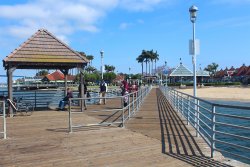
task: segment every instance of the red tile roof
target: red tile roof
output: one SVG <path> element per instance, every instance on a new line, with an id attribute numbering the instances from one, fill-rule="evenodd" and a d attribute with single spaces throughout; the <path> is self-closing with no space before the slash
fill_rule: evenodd
<path id="1" fill-rule="evenodd" d="M 248 69 L 248 67 L 244 65 L 242 65 L 238 70 L 236 74 L 236 76 L 241 76 L 245 75 Z"/>
<path id="2" fill-rule="evenodd" d="M 50 74 L 49 74 L 46 76 L 48 80 L 53 81 L 60 80 L 64 80 L 64 74 L 58 70 L 54 72 Z"/>
<path id="3" fill-rule="evenodd" d="M 250 66 L 248 66 L 248 69 L 245 75 L 250 76 Z"/>
<path id="4" fill-rule="evenodd" d="M 50 81 L 64 80 L 65 78 L 64 74 L 60 71 L 58 70 L 52 73 L 47 75 L 46 78 Z M 75 78 L 76 77 L 72 75 L 68 75 L 67 78 L 67 80 L 72 80 L 72 82 Z"/>

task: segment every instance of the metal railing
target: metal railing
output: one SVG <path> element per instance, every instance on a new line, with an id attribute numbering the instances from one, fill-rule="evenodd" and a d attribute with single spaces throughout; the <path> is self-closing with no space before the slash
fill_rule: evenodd
<path id="1" fill-rule="evenodd" d="M 121 105 L 117 108 L 119 109 L 115 109 L 115 112 L 119 112 L 120 113 L 119 115 L 120 119 L 118 119 L 114 122 L 108 122 L 102 121 L 101 123 L 93 124 L 90 125 L 96 125 L 119 124 L 122 126 L 120 127 L 125 127 L 125 122 L 129 120 L 139 109 L 143 102 L 143 101 L 145 98 L 149 93 L 151 89 L 151 87 L 144 87 L 146 88 L 142 88 L 137 91 L 130 93 L 127 94 L 123 96 L 115 96 L 115 95 L 111 97 L 102 97 L 82 98 L 70 98 L 69 103 L 68 112 L 69 110 L 69 132 L 73 132 L 73 128 L 85 127 L 84 126 L 86 125 L 74 125 L 73 123 L 72 114 L 79 114 L 81 109 L 77 111 L 74 111 L 74 102 L 75 104 L 77 100 L 78 101 L 78 105 L 81 101 L 92 100 L 98 101 L 101 99 L 108 99 L 110 100 L 115 99 L 119 99 Z M 124 104 L 125 98 L 128 102 L 126 106 L 124 106 Z M 111 110 L 107 110 L 105 111 L 109 111 Z M 88 104 L 86 103 L 85 103 L 86 105 Z M 101 110 L 104 111 L 106 110 Z"/>
<path id="2" fill-rule="evenodd" d="M 57 106 L 59 101 L 65 96 L 64 94 L 64 90 L 62 89 L 53 90 L 47 89 L 49 90 L 36 90 L 18 91 L 14 91 L 13 94 L 13 98 L 19 99 L 22 98 L 22 101 L 25 103 L 29 103 L 33 105 L 35 110 L 38 110 L 44 108 L 50 108 L 50 105 L 54 106 L 56 105 Z M 99 93 L 99 88 L 89 88 L 88 90 L 92 96 L 97 96 Z M 108 89 L 107 95 L 118 93 L 120 94 L 120 91 L 117 89 L 110 89 L 112 88 Z M 8 92 L 6 91 L 0 91 L 0 97 L 4 98 L 2 99 L 7 99 L 8 97 Z M 78 91 L 74 91 L 73 94 L 74 97 L 78 97 Z M 8 103 L 6 107 L 7 109 L 8 107 Z M 51 98 L 46 98 L 49 97 Z"/>
<path id="3" fill-rule="evenodd" d="M 0 134 L 3 134 L 3 138 L 6 139 L 7 137 L 6 121 L 6 114 L 5 105 L 5 101 L 0 101 L 0 118 L 2 118 L 2 131 L 0 131 Z"/>
<path id="4" fill-rule="evenodd" d="M 218 151 L 232 158 L 248 163 L 250 163 L 250 111 L 250 107 L 232 105 L 220 104 L 212 102 L 183 93 L 176 90 L 172 88 L 162 86 L 160 88 L 165 97 L 166 97 L 174 109 L 182 115 L 187 120 L 187 124 L 191 124 L 195 128 L 196 132 L 196 136 L 201 136 L 209 146 L 211 149 L 211 157 L 214 158 L 214 152 Z"/>

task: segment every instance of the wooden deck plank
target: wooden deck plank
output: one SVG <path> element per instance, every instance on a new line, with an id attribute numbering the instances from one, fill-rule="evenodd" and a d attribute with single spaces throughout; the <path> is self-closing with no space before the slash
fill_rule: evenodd
<path id="1" fill-rule="evenodd" d="M 19 116 L 12 118 L 7 118 L 7 124 L 8 140 L 0 140 L 0 166 L 40 166 L 38 167 L 58 166 L 62 167 L 67 166 L 142 166 L 174 166 L 178 167 L 189 166 L 228 166 L 204 156 L 200 156 L 200 152 L 197 147 L 205 147 L 204 142 L 200 139 L 194 140 L 193 132 L 188 130 L 191 127 L 186 127 L 176 114 L 171 112 L 167 112 L 166 108 L 170 109 L 163 102 L 164 100 L 154 88 L 150 94 L 144 102 L 139 112 L 126 124 L 126 128 L 119 128 L 116 126 L 86 126 L 79 128 L 74 128 L 72 133 L 68 134 L 68 113 L 56 111 L 35 112 L 30 116 Z M 120 120 L 119 113 L 116 113 L 113 117 L 109 117 L 112 112 L 107 110 L 120 107 L 120 100 L 108 100 L 107 105 L 96 105 L 88 106 L 88 110 L 82 113 L 73 114 L 73 120 L 74 124 L 83 124 L 85 125 L 99 123 L 106 119 L 110 121 Z M 161 97 L 162 103 L 156 100 Z M 163 145 L 162 139 L 165 140 Z M 190 151 L 193 147 L 194 151 Z M 175 151 L 179 148 L 179 152 Z"/>

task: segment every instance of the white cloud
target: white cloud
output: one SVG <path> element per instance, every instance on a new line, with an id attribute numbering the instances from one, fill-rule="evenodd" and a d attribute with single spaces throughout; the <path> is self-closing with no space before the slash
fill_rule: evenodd
<path id="1" fill-rule="evenodd" d="M 126 23 L 124 22 L 120 24 L 119 28 L 123 30 L 127 29 L 128 27 L 132 25 L 132 23 Z"/>
<path id="2" fill-rule="evenodd" d="M 164 2 L 169 2 L 173 0 L 69 0 L 36 0 L 30 1 L 28 0 L 27 2 L 22 4 L 8 5 L 0 5 L 0 16 L 1 20 L 8 20 L 0 28 L 0 35 L 4 35 L 1 32 L 5 32 L 4 36 L 9 35 L 19 38 L 27 38 L 39 29 L 44 28 L 55 34 L 57 36 L 64 36 L 63 40 L 68 41 L 67 36 L 77 31 L 99 32 L 98 21 L 99 21 L 106 16 L 108 12 L 118 7 L 121 8 L 132 11 L 143 11 L 152 10 L 156 6 Z M 122 23 L 120 26 L 121 29 L 125 29 L 129 26 L 131 26 L 131 23 Z M 143 22 L 142 20 L 138 20 L 137 24 Z"/>
<path id="3" fill-rule="evenodd" d="M 24 38 L 28 37 L 35 32 L 40 28 L 45 28 L 59 36 L 63 36 L 65 41 L 67 41 L 66 35 L 79 31 L 97 32 L 100 30 L 96 27 L 98 20 L 106 16 L 106 12 L 112 9 L 118 5 L 118 0 L 105 0 L 105 2 L 102 0 L 70 0 L 72 1 L 64 0 L 36 0 L 30 1 L 24 4 L 10 5 L 0 5 L 0 18 L 6 19 L 12 23 L 8 24 L 1 27 L 0 30 L 6 32 L 15 37 Z"/>
<path id="4" fill-rule="evenodd" d="M 139 19 L 134 22 L 128 22 L 130 23 L 125 22 L 121 23 L 119 27 L 121 30 L 124 30 L 132 26 L 140 24 L 144 24 L 144 20 L 140 19 Z"/>

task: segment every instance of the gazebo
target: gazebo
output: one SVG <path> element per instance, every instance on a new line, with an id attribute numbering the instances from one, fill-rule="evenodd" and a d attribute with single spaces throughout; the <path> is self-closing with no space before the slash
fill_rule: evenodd
<path id="1" fill-rule="evenodd" d="M 16 49 L 3 60 L 3 65 L 6 71 L 7 69 L 8 85 L 8 98 L 12 100 L 13 98 L 12 80 L 13 72 L 17 69 L 59 69 L 65 76 L 65 93 L 67 88 L 67 77 L 69 69 L 76 68 L 83 69 L 87 64 L 89 62 L 88 59 L 72 49 L 49 32 L 44 29 L 40 29 L 26 41 Z M 83 78 L 81 74 L 81 82 L 82 84 Z M 10 108 L 9 113 L 12 114 L 12 110 Z"/>
<path id="2" fill-rule="evenodd" d="M 183 62 L 180 62 L 180 65 L 176 67 L 173 71 L 169 76 L 172 77 L 176 77 L 181 78 L 181 83 L 182 81 L 182 77 L 187 77 L 191 78 L 193 75 L 192 71 L 190 70 L 181 63 Z"/>
<path id="3" fill-rule="evenodd" d="M 175 70 L 174 68 L 173 72 L 168 76 L 173 77 L 178 77 L 182 78 L 183 77 L 187 77 L 191 79 L 193 76 L 193 72 L 183 65 L 181 61 L 180 64 Z M 200 82 L 201 83 L 203 79 L 203 77 L 209 77 L 209 73 L 208 72 L 203 70 L 200 68 L 196 71 L 196 75 L 198 79 Z"/>

